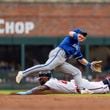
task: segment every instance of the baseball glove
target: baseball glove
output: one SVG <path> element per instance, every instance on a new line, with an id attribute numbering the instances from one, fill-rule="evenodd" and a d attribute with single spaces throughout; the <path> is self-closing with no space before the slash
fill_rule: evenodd
<path id="1" fill-rule="evenodd" d="M 92 62 L 91 63 L 91 67 L 92 71 L 98 72 L 102 72 L 102 61 L 94 61 Z"/>

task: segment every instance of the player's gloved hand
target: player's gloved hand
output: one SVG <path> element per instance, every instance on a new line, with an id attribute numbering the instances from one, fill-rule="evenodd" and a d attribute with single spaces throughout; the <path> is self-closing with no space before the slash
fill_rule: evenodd
<path id="1" fill-rule="evenodd" d="M 93 70 L 91 71 L 98 72 L 102 72 L 102 61 L 93 61 L 92 63 L 91 61 L 91 66 L 89 67 Z"/>

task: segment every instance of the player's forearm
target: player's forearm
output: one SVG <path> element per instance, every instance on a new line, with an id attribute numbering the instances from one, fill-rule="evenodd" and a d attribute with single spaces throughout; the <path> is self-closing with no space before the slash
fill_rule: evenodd
<path id="1" fill-rule="evenodd" d="M 89 67 L 90 63 L 84 58 L 80 60 L 77 60 L 82 64 L 86 66 L 88 65 Z"/>
<path id="2" fill-rule="evenodd" d="M 43 85 L 41 86 L 39 86 L 27 91 L 28 92 L 30 92 L 32 94 L 38 93 L 49 89 L 47 86 Z"/>
<path id="3" fill-rule="evenodd" d="M 75 33 L 76 32 L 70 31 L 69 34 L 70 37 L 73 37 Z"/>
<path id="4" fill-rule="evenodd" d="M 75 35 L 79 36 L 83 36 L 82 35 L 77 33 L 73 31 L 69 31 L 69 35 L 70 37 L 74 37 Z"/>
<path id="5" fill-rule="evenodd" d="M 36 94 L 49 89 L 47 86 L 43 85 L 44 86 L 39 86 L 31 89 L 24 92 L 19 92 L 16 94 L 22 95 L 26 95 L 35 94 L 36 92 Z"/>

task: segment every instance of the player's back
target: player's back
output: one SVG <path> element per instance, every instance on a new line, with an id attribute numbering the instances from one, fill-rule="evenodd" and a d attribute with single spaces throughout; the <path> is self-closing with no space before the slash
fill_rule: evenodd
<path id="1" fill-rule="evenodd" d="M 74 83 L 70 81 L 71 82 L 62 80 L 58 80 L 55 78 L 51 78 L 50 80 L 45 83 L 45 85 L 49 87 L 49 88 L 58 92 L 71 93 L 76 93 L 76 87 Z"/>

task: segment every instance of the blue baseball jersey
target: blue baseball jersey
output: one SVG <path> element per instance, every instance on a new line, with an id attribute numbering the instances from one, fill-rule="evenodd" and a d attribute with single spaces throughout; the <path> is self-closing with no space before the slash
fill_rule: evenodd
<path id="1" fill-rule="evenodd" d="M 72 58 L 72 57 L 76 59 L 82 59 L 83 57 L 83 56 L 80 49 L 80 45 L 78 39 L 78 33 L 77 35 L 75 32 L 74 37 L 70 37 L 69 35 L 65 37 L 63 41 L 59 44 L 60 49 L 61 48 L 66 52 L 67 58 Z"/>

